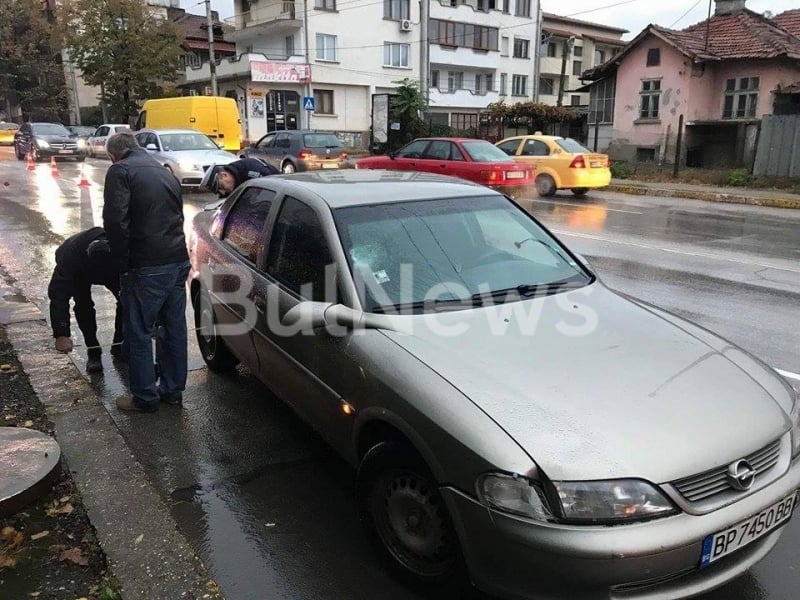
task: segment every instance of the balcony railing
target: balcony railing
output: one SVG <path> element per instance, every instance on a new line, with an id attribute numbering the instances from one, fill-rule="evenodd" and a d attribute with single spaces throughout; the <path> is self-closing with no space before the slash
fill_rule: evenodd
<path id="1" fill-rule="evenodd" d="M 277 20 L 292 20 L 296 19 L 296 11 L 295 2 L 291 1 L 285 1 L 263 5 L 252 3 L 250 11 L 243 12 L 232 17 L 224 19 L 225 23 L 239 29 L 254 25 Z"/>

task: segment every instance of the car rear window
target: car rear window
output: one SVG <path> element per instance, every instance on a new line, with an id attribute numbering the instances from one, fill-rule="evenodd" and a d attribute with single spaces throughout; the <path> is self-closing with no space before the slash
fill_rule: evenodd
<path id="1" fill-rule="evenodd" d="M 341 143 L 335 135 L 331 134 L 304 134 L 303 139 L 303 143 L 305 147 L 314 148 L 337 148 L 341 147 Z"/>
<path id="2" fill-rule="evenodd" d="M 478 162 L 513 162 L 513 159 L 497 147 L 485 140 L 470 140 L 461 142 L 461 145 L 473 161 Z"/>
<path id="3" fill-rule="evenodd" d="M 564 150 L 569 153 L 590 153 L 591 151 L 573 139 L 572 138 L 556 139 L 555 142 Z"/>
<path id="4" fill-rule="evenodd" d="M 115 126 L 113 129 L 115 133 L 119 133 L 129 131 L 131 127 L 125 126 Z"/>
<path id="5" fill-rule="evenodd" d="M 15 130 L 19 129 L 18 125 L 17 125 L 13 123 L 0 123 L 0 130 Z"/>

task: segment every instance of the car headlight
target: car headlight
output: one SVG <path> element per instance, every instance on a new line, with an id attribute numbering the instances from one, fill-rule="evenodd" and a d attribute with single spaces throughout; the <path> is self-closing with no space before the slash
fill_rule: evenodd
<path id="1" fill-rule="evenodd" d="M 549 521 L 553 520 L 551 512 L 547 506 L 542 490 L 536 483 L 524 477 L 495 473 L 482 475 L 477 481 L 477 489 L 480 500 L 486 505 L 501 511 L 542 521 Z"/>
<path id="2" fill-rule="evenodd" d="M 675 508 L 667 498 L 651 484 L 643 480 L 629 480 L 585 481 L 573 481 L 553 482 L 560 501 L 561 517 L 564 521 L 597 523 L 626 522 L 648 519 L 670 515 L 676 512 Z"/>
<path id="3" fill-rule="evenodd" d="M 36 145 L 40 148 L 49 148 L 50 144 L 46 141 L 41 139 L 36 138 Z"/>
<path id="4" fill-rule="evenodd" d="M 83 139 L 78 139 L 77 142 L 77 148 L 82 150 L 83 149 L 84 149 L 86 145 L 86 141 Z"/>
<path id="5" fill-rule="evenodd" d="M 179 161 L 179 165 L 182 171 L 191 171 L 198 170 L 198 168 L 196 164 L 190 161 L 182 160 L 183 161 Z"/>
<path id="6" fill-rule="evenodd" d="M 792 459 L 800 455 L 800 396 L 795 390 L 794 394 L 795 398 L 792 410 L 790 414 L 790 418 L 792 423 L 792 431 L 791 435 L 792 439 Z"/>

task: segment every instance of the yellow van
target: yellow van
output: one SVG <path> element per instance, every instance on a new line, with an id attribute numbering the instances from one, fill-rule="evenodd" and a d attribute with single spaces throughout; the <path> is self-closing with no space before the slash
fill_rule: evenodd
<path id="1" fill-rule="evenodd" d="M 220 144 L 225 150 L 237 152 L 241 149 L 242 135 L 241 122 L 236 102 L 233 98 L 213 96 L 185 96 L 179 97 L 145 100 L 133 129 L 138 130 L 144 128 L 158 129 L 173 128 L 188 128 L 202 132 Z"/>

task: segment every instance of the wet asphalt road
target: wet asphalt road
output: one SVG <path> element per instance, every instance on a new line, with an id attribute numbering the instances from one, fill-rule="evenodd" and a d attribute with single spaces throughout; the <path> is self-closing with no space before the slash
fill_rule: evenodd
<path id="1" fill-rule="evenodd" d="M 125 376 L 105 353 L 106 373 L 91 382 L 157 489 L 168 502 L 178 523 L 230 600 L 409 599 L 420 598 L 393 581 L 374 560 L 353 511 L 352 470 L 245 369 L 231 377 L 220 377 L 205 370 L 194 340 L 190 338 L 190 373 L 183 409 L 165 405 L 156 417 L 122 414 L 113 407 L 113 399 L 125 390 Z M 548 200 L 533 198 L 519 201 L 576 251 L 585 255 L 609 286 L 680 314 L 720 334 L 789 374 L 800 372 L 800 213 L 775 209 L 595 193 L 582 200 L 560 195 Z M 78 188 L 79 164 L 59 163 L 60 178 L 53 178 L 46 163 L 29 174 L 8 148 L 0 148 L 0 268 L 28 298 L 47 312 L 46 290 L 56 246 L 67 236 L 102 221 L 102 180 L 109 161 L 88 159 L 83 167 L 91 187 Z M 796 558 L 800 543 L 800 517 L 795 517 L 775 551 L 747 575 L 705 598 L 718 600 L 795 599 L 800 581 Z M 105 290 L 95 287 L 102 342 L 110 343 L 113 325 L 113 299 Z M 210 195 L 185 195 L 187 223 L 211 199 Z M 83 370 L 86 355 L 81 347 L 73 354 L 77 366 Z"/>

